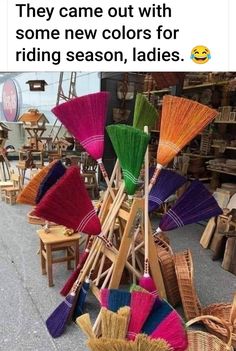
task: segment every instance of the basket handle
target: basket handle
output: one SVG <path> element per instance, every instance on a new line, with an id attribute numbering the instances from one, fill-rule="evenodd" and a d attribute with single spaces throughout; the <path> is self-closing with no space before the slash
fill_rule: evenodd
<path id="1" fill-rule="evenodd" d="M 197 317 L 193 319 L 192 319 L 186 323 L 186 327 L 188 327 L 195 323 L 196 323 L 203 320 L 208 319 L 216 322 L 224 326 L 227 332 L 227 338 L 228 340 L 227 345 L 230 350 L 232 343 L 232 328 L 223 320 L 219 319 L 219 318 L 212 315 L 204 315 Z"/>
<path id="2" fill-rule="evenodd" d="M 233 326 L 236 320 L 236 294 L 235 292 L 234 296 L 231 309 L 230 314 L 230 322 Z"/>

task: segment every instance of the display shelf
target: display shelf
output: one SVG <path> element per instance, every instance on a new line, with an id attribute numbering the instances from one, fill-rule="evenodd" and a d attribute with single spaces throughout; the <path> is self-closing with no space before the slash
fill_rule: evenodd
<path id="1" fill-rule="evenodd" d="M 214 123 L 221 124 L 236 124 L 236 121 L 222 121 L 218 120 L 220 121 L 215 120 Z"/>
<path id="2" fill-rule="evenodd" d="M 226 146 L 225 149 L 234 150 L 236 150 L 236 147 L 228 146 Z M 212 148 L 221 148 L 221 146 L 217 145 L 211 145 Z"/>
<path id="3" fill-rule="evenodd" d="M 213 172 L 221 173 L 231 175 L 236 176 L 236 171 L 235 173 L 222 170 L 215 169 L 213 168 L 207 167 L 207 169 Z"/>
<path id="4" fill-rule="evenodd" d="M 183 155 L 186 156 L 202 158 L 208 158 L 210 159 L 216 157 L 213 155 L 204 155 L 192 153 L 189 153 L 183 152 Z"/>

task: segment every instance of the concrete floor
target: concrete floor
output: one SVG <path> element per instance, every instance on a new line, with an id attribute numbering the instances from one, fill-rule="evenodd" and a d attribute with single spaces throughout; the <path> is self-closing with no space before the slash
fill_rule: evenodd
<path id="1" fill-rule="evenodd" d="M 36 232 L 38 227 L 27 223 L 26 215 L 30 208 L 26 206 L 15 205 L 11 206 L 0 201 L 0 296 L 1 300 L 0 317 L 0 351 L 7 351 L 67 351 L 86 350 L 85 338 L 78 328 L 73 324 L 67 327 L 66 333 L 58 339 L 52 339 L 45 328 L 45 321 L 49 315 L 62 300 L 59 291 L 68 275 L 65 264 L 55 265 L 53 270 L 55 287 L 48 288 L 46 276 L 42 276 L 40 270 L 40 260 L 37 254 L 39 242 Z M 197 291 L 201 302 L 203 306 L 214 302 L 231 301 L 236 287 L 236 276 L 223 270 L 218 262 L 212 262 L 211 257 L 211 251 L 200 248 L 199 241 L 203 228 L 199 225 L 190 225 L 185 228 L 169 233 L 170 238 L 174 251 L 179 251 L 191 247 L 195 267 Z M 90 295 L 87 301 L 86 308 L 94 317 L 98 309 L 98 304 Z"/>

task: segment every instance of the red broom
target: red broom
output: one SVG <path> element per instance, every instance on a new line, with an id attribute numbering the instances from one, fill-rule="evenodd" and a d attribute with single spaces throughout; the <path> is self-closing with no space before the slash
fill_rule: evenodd
<path id="1" fill-rule="evenodd" d="M 214 217 L 222 214 L 222 209 L 218 205 L 218 204 L 213 196 L 199 180 L 194 180 L 189 187 L 184 193 L 177 201 L 173 207 L 163 216 L 160 222 L 159 227 L 156 231 L 155 235 L 156 234 L 163 231 L 169 231 L 185 225 L 194 223 Z"/>
<path id="2" fill-rule="evenodd" d="M 143 277 L 139 280 L 139 285 L 143 288 L 155 295 L 157 294 L 157 289 L 153 280 L 149 273 L 149 226 L 148 205 L 148 192 L 149 170 L 149 152 L 148 147 L 145 156 L 145 186 L 144 207 L 144 248 L 145 252 L 144 259 L 144 273 Z M 147 132 L 147 128 L 145 126 L 145 132 Z"/>
<path id="3" fill-rule="evenodd" d="M 72 166 L 67 171 L 63 177 L 61 177 L 55 185 L 51 187 L 36 207 L 34 211 L 35 215 L 58 224 L 63 225 L 76 231 L 82 232 L 91 235 L 97 235 L 101 233 L 101 225 L 81 177 L 79 169 L 77 166 Z"/>
<path id="4" fill-rule="evenodd" d="M 70 100 L 53 108 L 52 111 L 66 128 L 80 143 L 89 154 L 98 162 L 103 176 L 108 186 L 109 181 L 108 176 L 104 167 L 102 160 L 104 148 L 104 133 L 109 96 L 108 92 L 105 91 L 87 95 Z"/>
<path id="5" fill-rule="evenodd" d="M 78 276 L 85 263 L 90 251 L 91 247 L 93 243 L 93 239 L 94 238 L 90 237 L 85 250 L 80 257 L 79 262 L 76 268 L 72 273 L 64 285 L 60 292 L 60 293 L 62 296 L 66 296 L 68 294 L 77 278 L 78 278 Z"/>
<path id="6" fill-rule="evenodd" d="M 150 313 L 155 301 L 155 297 L 152 294 L 139 291 L 132 291 L 131 296 L 130 309 L 131 307 L 131 314 L 129 323 L 128 328 L 128 332 L 127 336 L 129 340 L 134 340 L 136 336 L 141 330 L 149 314 Z"/>
<path id="7" fill-rule="evenodd" d="M 202 130 L 216 117 L 218 113 L 217 111 L 195 101 L 170 95 L 165 95 L 163 99 L 163 104 L 160 131 L 160 138 L 157 153 L 157 163 L 156 170 L 150 182 L 149 191 L 150 191 L 158 176 L 161 168 L 165 166 L 180 152 L 182 148 Z"/>

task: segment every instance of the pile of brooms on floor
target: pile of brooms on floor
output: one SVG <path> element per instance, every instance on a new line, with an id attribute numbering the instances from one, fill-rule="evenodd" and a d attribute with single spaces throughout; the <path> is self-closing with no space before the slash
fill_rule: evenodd
<path id="1" fill-rule="evenodd" d="M 114 237 L 114 229 L 118 213 L 127 196 L 132 204 L 135 200 L 135 193 L 139 185 L 140 173 L 145 158 L 145 186 L 143 198 L 144 204 L 141 219 L 133 237 L 143 228 L 144 265 L 139 262 L 142 272 L 138 276 L 140 285 L 156 297 L 158 288 L 153 280 L 149 271 L 150 261 L 149 255 L 150 241 L 150 230 L 148 212 L 157 208 L 179 187 L 185 182 L 185 178 L 173 172 L 164 169 L 168 164 L 195 135 L 216 117 L 217 111 L 191 100 L 170 96 L 164 96 L 163 103 L 159 143 L 157 153 L 157 164 L 149 180 L 148 153 L 149 134 L 141 130 L 145 125 L 152 126 L 157 116 L 156 111 L 142 95 L 137 95 L 134 123 L 133 127 L 125 125 L 116 125 L 108 126 L 107 130 L 118 159 L 110 180 L 102 163 L 106 115 L 109 97 L 107 91 L 77 98 L 57 106 L 52 111 L 70 132 L 99 164 L 102 174 L 107 184 L 107 189 L 98 214 L 95 210 L 86 190 L 78 167 L 74 166 L 66 169 L 60 161 L 54 161 L 38 173 L 23 190 L 18 198 L 18 202 L 36 206 L 32 214 L 49 222 L 60 224 L 89 235 L 86 248 L 75 271 L 69 278 L 61 292 L 65 299 L 50 316 L 46 322 L 48 330 L 53 337 L 59 337 L 64 331 L 67 323 L 72 319 L 82 314 L 85 300 L 95 269 L 99 266 L 98 275 L 104 277 L 108 287 L 114 263 L 104 273 L 105 251 L 112 257 L 116 256 L 118 251 Z M 164 216 L 157 230 L 156 235 L 162 231 L 167 231 L 220 214 L 221 210 L 212 196 L 199 181 L 194 181 L 184 194 Z M 134 248 L 134 261 L 125 263 L 133 273 L 137 271 L 134 266 L 136 252 Z M 147 337 L 137 337 L 136 346 L 143 342 L 151 343 Z M 175 325 L 169 324 L 168 333 L 175 333 Z M 178 351 L 186 349 L 186 345 L 179 348 L 173 348 Z M 143 301 L 139 301 L 138 312 Z M 119 169 L 118 162 L 122 172 L 122 178 Z M 123 250 L 121 245 L 118 250 Z"/>

